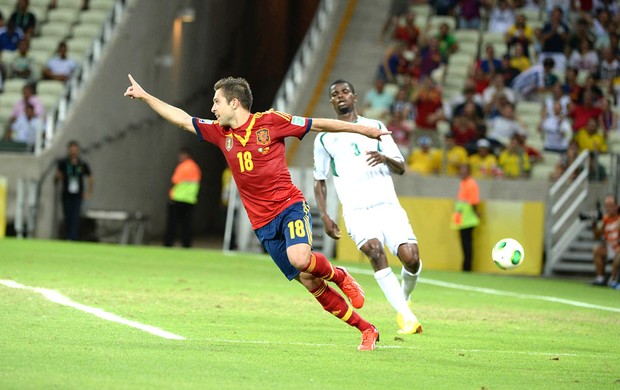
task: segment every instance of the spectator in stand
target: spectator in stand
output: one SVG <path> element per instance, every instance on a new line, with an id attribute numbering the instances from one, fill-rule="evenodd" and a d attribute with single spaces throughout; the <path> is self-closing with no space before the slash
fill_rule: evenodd
<path id="1" fill-rule="evenodd" d="M 610 15 L 608 11 L 604 9 L 602 9 L 596 12 L 595 17 L 592 21 L 592 26 L 593 32 L 596 38 L 597 42 L 600 42 L 600 38 L 604 36 L 607 41 L 608 39 L 609 29 L 612 24 L 612 20 Z"/>
<path id="2" fill-rule="evenodd" d="M 598 85 L 598 74 L 589 74 L 586 78 L 582 88 L 581 89 L 577 99 L 577 104 L 583 103 L 586 92 L 591 93 L 593 102 L 594 105 L 598 105 L 600 101 L 604 95 L 602 89 Z"/>
<path id="3" fill-rule="evenodd" d="M 573 50 L 569 58 L 568 63 L 569 66 L 574 68 L 578 71 L 595 72 L 598 70 L 599 64 L 599 57 L 597 52 L 593 50 L 590 42 L 584 39 L 580 43 L 578 50 Z"/>
<path id="4" fill-rule="evenodd" d="M 524 51 L 522 43 L 518 42 L 513 44 L 512 55 L 509 55 L 510 61 L 509 59 L 509 64 L 511 68 L 516 69 L 520 73 L 530 68 L 532 64 L 529 58 Z"/>
<path id="5" fill-rule="evenodd" d="M 615 41 L 613 37 L 617 38 L 618 33 L 618 25 L 615 23 L 610 23 L 607 27 L 603 34 L 597 35 L 597 38 L 594 44 L 594 48 L 597 50 L 601 50 L 606 47 L 612 47 L 612 41 L 617 43 L 617 39 Z"/>
<path id="6" fill-rule="evenodd" d="M 17 118 L 24 114 L 27 106 L 29 105 L 33 106 L 35 115 L 43 121 L 45 113 L 44 107 L 40 99 L 36 94 L 34 84 L 27 84 L 22 87 L 22 93 L 23 99 L 15 102 L 8 125 L 10 125 L 17 120 Z"/>
<path id="7" fill-rule="evenodd" d="M 608 153 L 608 147 L 607 142 L 599 126 L 599 122 L 598 118 L 589 118 L 585 128 L 578 131 L 575 136 L 575 140 L 579 148 L 579 151 L 587 150 L 592 152 L 603 153 Z"/>
<path id="8" fill-rule="evenodd" d="M 454 11 L 457 4 L 458 0 L 434 0 L 429 2 L 429 4 L 433 9 L 435 14 L 443 16 L 454 15 Z"/>
<path id="9" fill-rule="evenodd" d="M 420 136 L 417 141 L 419 148 L 415 148 L 410 154 L 408 160 L 408 166 L 411 172 L 424 176 L 432 174 L 436 174 L 439 172 L 440 164 L 440 151 L 432 147 L 432 141 L 430 137 L 426 136 Z"/>
<path id="10" fill-rule="evenodd" d="M 489 32 L 505 34 L 508 30 L 515 22 L 515 15 L 514 8 L 512 4 L 509 0 L 497 0 L 496 4 L 491 10 L 489 15 L 488 28 Z"/>
<path id="11" fill-rule="evenodd" d="M 459 172 L 460 165 L 464 164 L 468 164 L 468 152 L 463 146 L 457 145 L 454 133 L 448 132 L 444 138 L 444 145 L 439 154 L 440 166 L 440 173 L 450 176 L 456 176 Z"/>
<path id="12" fill-rule="evenodd" d="M 366 92 L 364 100 L 363 115 L 369 118 L 380 120 L 388 116 L 391 106 L 394 101 L 394 95 L 385 89 L 385 81 L 380 78 L 375 79 L 373 88 L 372 88 Z"/>
<path id="13" fill-rule="evenodd" d="M 514 78 L 518 76 L 522 71 L 512 66 L 511 59 L 510 55 L 504 55 L 501 60 L 501 69 L 500 73 L 504 76 L 505 83 L 507 86 L 511 86 Z"/>
<path id="14" fill-rule="evenodd" d="M 544 64 L 545 59 L 552 58 L 554 61 L 554 68 L 557 72 L 562 73 L 565 71 L 566 63 L 565 48 L 567 45 L 569 30 L 568 26 L 562 21 L 563 17 L 563 10 L 559 7 L 555 7 L 551 13 L 548 23 L 545 24 L 538 36 L 538 39 L 541 45 L 541 53 L 539 56 L 539 60 Z"/>
<path id="15" fill-rule="evenodd" d="M 37 22 L 36 18 L 34 14 L 28 10 L 29 2 L 28 0 L 17 0 L 16 10 L 11 14 L 8 20 L 7 25 L 14 23 L 14 25 L 22 31 L 25 37 L 30 38 L 34 35 Z"/>
<path id="16" fill-rule="evenodd" d="M 440 67 L 443 61 L 441 53 L 439 49 L 439 40 L 435 37 L 429 37 L 427 42 L 423 41 L 419 53 L 421 60 L 420 69 L 421 73 L 421 77 L 427 76 L 431 75 L 433 71 Z"/>
<path id="17" fill-rule="evenodd" d="M 571 107 L 571 100 L 569 95 L 565 94 L 561 84 L 557 82 L 552 88 L 550 94 L 545 97 L 544 104 L 541 111 L 541 120 L 543 120 L 548 116 L 554 116 L 554 107 L 555 103 L 559 103 L 561 111 L 560 110 L 560 115 L 564 117 L 567 116 Z"/>
<path id="18" fill-rule="evenodd" d="M 608 86 L 612 83 L 613 79 L 620 74 L 620 63 L 612 47 L 604 47 L 601 52 L 601 62 L 600 60 L 598 71 L 601 83 L 602 83 Z"/>
<path id="19" fill-rule="evenodd" d="M 25 108 L 25 113 L 19 115 L 15 121 L 11 124 L 8 132 L 7 133 L 7 138 L 15 142 L 25 144 L 29 151 L 34 151 L 36 139 L 42 135 L 43 125 L 41 118 L 36 116 L 32 105 L 27 104 Z"/>
<path id="20" fill-rule="evenodd" d="M 395 97 L 390 107 L 390 115 L 394 116 L 397 112 L 404 120 L 412 120 L 413 118 L 414 107 L 409 98 L 407 89 L 404 87 L 400 87 L 397 92 Z"/>
<path id="21" fill-rule="evenodd" d="M 408 61 L 405 56 L 406 44 L 402 41 L 393 41 L 385 50 L 381 64 L 379 66 L 377 78 L 384 80 L 387 83 L 395 84 L 399 82 L 399 75 L 406 73 L 409 66 Z"/>
<path id="22" fill-rule="evenodd" d="M 606 139 L 608 136 L 610 131 L 618 131 L 618 121 L 617 115 L 614 109 L 613 109 L 611 100 L 608 98 L 604 98 L 600 100 L 601 115 L 600 120 Z"/>
<path id="23" fill-rule="evenodd" d="M 515 104 L 516 102 L 516 97 L 514 92 L 511 88 L 506 86 L 503 74 L 499 73 L 493 77 L 491 85 L 484 90 L 482 97 L 484 106 L 484 110 L 488 115 L 491 111 L 491 107 L 496 106 L 500 96 L 504 96 L 510 103 Z"/>
<path id="24" fill-rule="evenodd" d="M 571 52 L 575 50 L 579 50 L 582 41 L 587 40 L 591 45 L 591 47 L 594 47 L 594 43 L 596 39 L 591 30 L 588 21 L 584 18 L 579 18 L 577 21 L 575 30 L 574 28 L 569 35 L 567 43 L 569 52 Z"/>
<path id="25" fill-rule="evenodd" d="M 460 6 L 459 19 L 459 29 L 472 29 L 479 30 L 481 23 L 481 8 L 486 8 L 486 0 L 459 0 L 458 5 Z"/>
<path id="26" fill-rule="evenodd" d="M 480 94 L 476 94 L 473 80 L 469 77 L 465 82 L 463 88 L 461 92 L 452 96 L 445 106 L 445 115 L 448 120 L 451 120 L 455 114 L 455 109 L 462 106 L 466 101 L 472 101 L 478 106 L 482 109 L 482 98 Z"/>
<path id="27" fill-rule="evenodd" d="M 462 115 L 464 110 L 466 109 L 466 105 L 470 104 L 473 105 L 473 118 L 476 123 L 481 122 L 484 118 L 485 115 L 483 107 L 483 101 L 480 95 L 476 94 L 474 89 L 473 84 L 466 84 L 463 90 L 462 96 L 457 97 L 457 99 L 450 103 L 454 105 L 450 108 L 451 116 Z"/>
<path id="28" fill-rule="evenodd" d="M 528 155 L 522 146 L 519 139 L 519 135 L 515 133 L 510 139 L 507 148 L 502 151 L 499 156 L 498 161 L 502 176 L 506 178 L 513 178 L 511 179 L 529 177 L 531 169 L 530 160 Z"/>
<path id="29" fill-rule="evenodd" d="M 485 47 L 485 56 L 479 59 L 477 65 L 482 71 L 486 78 L 490 81 L 496 73 L 501 73 L 502 67 L 502 60 L 495 55 L 495 50 L 493 44 L 487 44 Z"/>
<path id="30" fill-rule="evenodd" d="M 573 103 L 578 101 L 581 94 L 583 88 L 578 82 L 578 74 L 577 70 L 571 67 L 567 67 L 564 77 L 564 82 L 562 85 L 562 89 L 564 93 L 568 95 Z"/>
<path id="31" fill-rule="evenodd" d="M 518 14 L 515 19 L 515 23 L 507 30 L 504 39 L 507 45 L 509 52 L 512 51 L 517 44 L 521 45 L 524 56 L 529 59 L 531 56 L 530 47 L 535 41 L 534 31 L 527 23 L 527 17 L 523 14 Z"/>
<path id="32" fill-rule="evenodd" d="M 583 94 L 583 102 L 581 103 L 574 104 L 571 111 L 569 112 L 569 116 L 573 121 L 573 128 L 574 134 L 586 127 L 589 120 L 592 119 L 599 120 L 601 113 L 601 109 L 594 104 L 592 92 L 590 91 L 585 91 Z"/>
<path id="33" fill-rule="evenodd" d="M 497 147 L 501 148 L 506 147 L 515 134 L 526 135 L 527 133 L 525 126 L 520 119 L 517 118 L 514 105 L 510 103 L 505 103 L 500 109 L 500 114 L 489 121 L 489 126 L 491 130 L 489 133 L 488 138 L 491 142 L 494 148 Z"/>
<path id="34" fill-rule="evenodd" d="M 43 78 L 49 80 L 67 81 L 71 76 L 77 67 L 77 63 L 72 59 L 67 56 L 67 44 L 64 42 L 60 42 L 58 46 L 56 55 L 49 59 L 43 70 Z"/>
<path id="35" fill-rule="evenodd" d="M 575 161 L 579 155 L 579 149 L 575 141 L 571 141 L 566 152 L 562 154 L 558 162 L 554 168 L 554 170 L 550 173 L 549 178 L 552 182 L 558 180 Z M 578 173 L 576 170 L 571 176 L 571 179 L 574 179 Z"/>
<path id="36" fill-rule="evenodd" d="M 393 28 L 392 37 L 393 40 L 403 42 L 408 50 L 415 50 L 418 45 L 418 40 L 420 36 L 420 29 L 415 25 L 416 14 L 412 11 L 407 11 L 405 14 L 395 19 Z"/>
<path id="37" fill-rule="evenodd" d="M 0 32 L 0 51 L 16 51 L 18 47 L 19 43 L 24 37 L 24 35 L 20 28 L 16 27 L 15 22 L 9 21 L 4 31 Z"/>
<path id="38" fill-rule="evenodd" d="M 416 127 L 414 131 L 412 141 L 416 142 L 418 137 L 422 135 L 426 135 L 430 136 L 435 146 L 440 145 L 437 129 L 437 123 L 442 120 L 445 120 L 441 90 L 432 78 L 427 76 L 422 80 L 412 96 L 412 102 L 415 108 L 415 123 Z"/>
<path id="39" fill-rule="evenodd" d="M 498 164 L 496 156 L 491 151 L 491 143 L 486 139 L 482 138 L 477 141 L 477 151 L 469 157 L 469 164 L 471 167 L 471 175 L 475 178 L 492 178 L 496 175 Z"/>
<path id="40" fill-rule="evenodd" d="M 442 62 L 447 63 L 450 55 L 458 51 L 458 44 L 456 39 L 454 35 L 450 32 L 450 26 L 446 23 L 442 23 L 439 27 L 439 33 L 437 34 L 437 38 L 439 50 L 442 57 Z"/>
<path id="41" fill-rule="evenodd" d="M 19 43 L 17 53 L 14 57 L 9 66 L 9 72 L 11 77 L 24 79 L 33 81 L 33 69 L 34 61 L 33 57 L 29 54 L 29 40 L 23 38 Z"/>
<path id="42" fill-rule="evenodd" d="M 396 111 L 391 115 L 387 125 L 386 123 L 387 130 L 392 132 L 392 136 L 402 155 L 405 157 L 409 156 L 410 150 L 410 136 L 413 129 L 413 122 L 403 117 L 403 111 Z"/>
<path id="43" fill-rule="evenodd" d="M 475 143 L 478 138 L 478 126 L 482 121 L 477 119 L 476 111 L 472 102 L 465 104 L 464 109 L 459 114 L 454 116 L 451 123 L 451 131 L 453 134 L 456 144 L 464 147 L 471 143 Z"/>

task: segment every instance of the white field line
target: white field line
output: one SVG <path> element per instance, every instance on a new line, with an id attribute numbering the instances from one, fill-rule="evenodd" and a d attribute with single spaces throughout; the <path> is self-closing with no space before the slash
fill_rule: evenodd
<path id="1" fill-rule="evenodd" d="M 105 320 L 118 323 L 132 327 L 152 334 L 166 339 L 181 340 L 185 340 L 184 337 L 168 332 L 156 327 L 125 319 L 112 313 L 107 312 L 102 309 L 97 308 L 81 304 L 76 302 L 54 290 L 42 288 L 26 286 L 11 280 L 0 280 L 0 284 L 12 288 L 28 290 L 36 292 L 42 295 L 48 300 L 55 303 L 73 308 L 98 317 Z"/>
<path id="2" fill-rule="evenodd" d="M 339 348 L 343 346 L 337 344 L 317 343 L 287 342 L 283 342 L 259 340 L 240 340 L 211 338 L 205 339 L 190 339 L 190 341 L 206 341 L 214 343 L 246 344 L 263 345 L 305 346 L 308 347 L 335 347 Z M 583 357 L 587 355 L 571 353 L 549 352 L 528 351 L 510 350 L 493 350 L 471 349 L 452 349 L 453 352 L 472 353 L 485 353 L 512 354 L 536 356 L 560 356 Z M 417 346 L 395 345 L 385 345 L 377 344 L 377 349 L 397 349 L 420 350 L 423 348 Z M 591 356 L 601 356 L 599 355 L 588 355 Z"/>
<path id="3" fill-rule="evenodd" d="M 420 278 L 418 282 L 459 290 L 475 292 L 486 294 L 511 297 L 521 299 L 525 299 L 545 301 L 592 309 L 598 310 L 615 312 L 620 313 L 620 308 L 615 307 L 611 307 L 593 304 L 550 296 L 525 294 L 511 292 L 487 288 L 482 288 L 447 282 L 425 278 Z M 368 275 L 374 275 L 371 270 L 353 267 L 347 267 L 347 269 L 353 273 L 356 273 Z"/>

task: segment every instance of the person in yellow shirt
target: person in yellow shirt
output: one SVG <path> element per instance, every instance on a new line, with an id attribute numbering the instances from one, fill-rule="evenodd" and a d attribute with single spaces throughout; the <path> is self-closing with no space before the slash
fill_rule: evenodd
<path id="1" fill-rule="evenodd" d="M 531 170 L 531 166 L 529 157 L 520 142 L 518 134 L 514 134 L 511 138 L 508 147 L 501 152 L 499 156 L 499 166 L 504 177 L 509 178 L 513 178 L 528 177 Z"/>
<path id="2" fill-rule="evenodd" d="M 449 131 L 444 138 L 444 148 L 436 155 L 441 159 L 437 164 L 441 167 L 440 172 L 450 176 L 455 176 L 459 173 L 460 165 L 463 164 L 467 164 L 469 156 L 467 150 L 462 146 L 455 144 L 455 137 L 453 133 Z"/>
<path id="3" fill-rule="evenodd" d="M 522 72 L 530 68 L 532 64 L 529 58 L 525 55 L 522 43 L 519 42 L 514 45 L 514 49 L 513 53 L 510 57 L 509 63 L 511 67 L 517 69 Z"/>
<path id="4" fill-rule="evenodd" d="M 588 150 L 592 152 L 604 153 L 608 153 L 608 145 L 606 140 L 601 131 L 599 131 L 599 125 L 598 118 L 589 118 L 586 127 L 583 129 L 579 130 L 575 136 L 575 140 L 579 148 L 579 151 Z"/>
<path id="5" fill-rule="evenodd" d="M 200 189 L 201 171 L 199 167 L 192 158 L 189 150 L 185 148 L 181 148 L 178 153 L 178 164 L 173 174 L 171 181 L 172 186 L 169 192 L 168 212 L 167 217 L 166 230 L 164 240 L 164 246 L 170 247 L 174 245 L 177 229 L 179 226 L 181 231 L 181 242 L 183 247 L 188 248 L 192 246 L 193 231 L 192 230 L 192 216 L 194 207 L 198 200 L 198 194 Z"/>
<path id="6" fill-rule="evenodd" d="M 496 156 L 491 151 L 491 142 L 483 137 L 476 142 L 477 152 L 469 157 L 469 164 L 471 168 L 471 175 L 475 178 L 491 178 L 495 176 L 498 164 Z"/>
<path id="7" fill-rule="evenodd" d="M 439 156 L 441 151 L 431 147 L 432 143 L 432 139 L 428 136 L 425 135 L 418 138 L 418 142 L 419 148 L 415 149 L 410 155 L 408 159 L 408 165 L 411 171 L 418 174 L 423 175 L 435 174 L 439 172 L 441 158 Z"/>

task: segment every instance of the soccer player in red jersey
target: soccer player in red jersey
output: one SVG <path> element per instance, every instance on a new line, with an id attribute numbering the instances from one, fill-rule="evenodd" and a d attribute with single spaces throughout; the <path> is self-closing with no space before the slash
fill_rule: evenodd
<path id="1" fill-rule="evenodd" d="M 309 209 L 302 193 L 292 182 L 286 161 L 284 139 L 290 135 L 302 139 L 309 130 L 321 132 L 355 132 L 376 139 L 390 133 L 377 128 L 331 119 L 298 117 L 272 110 L 260 113 L 251 113 L 252 93 L 249 85 L 245 79 L 228 77 L 220 80 L 215 84 L 212 110 L 217 121 L 193 117 L 181 109 L 170 105 L 149 94 L 129 75 L 130 84 L 124 95 L 134 99 L 142 100 L 167 121 L 197 135 L 201 141 L 208 141 L 221 149 L 227 161 L 256 235 L 281 271 L 289 280 L 296 279 L 316 298 L 326 311 L 363 332 L 359 350 L 374 350 L 379 337 L 378 330 L 351 308 L 347 301 L 326 282 L 333 281 L 348 298 L 354 308 L 362 308 L 364 301 L 364 293 L 360 286 L 344 268 L 333 266 L 323 254 L 311 250 L 312 239 Z"/>

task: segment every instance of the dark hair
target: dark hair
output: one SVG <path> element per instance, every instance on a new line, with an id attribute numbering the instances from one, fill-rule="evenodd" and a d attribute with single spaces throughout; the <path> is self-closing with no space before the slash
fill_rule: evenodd
<path id="1" fill-rule="evenodd" d="M 544 67 L 551 67 L 555 66 L 555 62 L 553 58 L 549 57 L 548 57 L 544 59 L 543 64 Z"/>
<path id="2" fill-rule="evenodd" d="M 70 140 L 67 144 L 67 146 L 68 148 L 74 146 L 80 147 L 79 146 L 79 145 L 78 141 L 74 140 Z"/>
<path id="3" fill-rule="evenodd" d="M 240 102 L 241 106 L 249 111 L 251 108 L 253 101 L 251 89 L 248 82 L 243 78 L 228 77 L 220 79 L 220 80 L 214 84 L 214 90 L 216 91 L 221 88 L 223 96 L 227 99 L 228 102 L 236 98 Z"/>
<path id="4" fill-rule="evenodd" d="M 352 93 L 355 94 L 355 89 L 353 85 L 348 81 L 343 79 L 337 79 L 331 83 L 328 89 L 329 90 L 331 90 L 332 87 L 337 84 L 347 84 L 349 87 Z"/>

